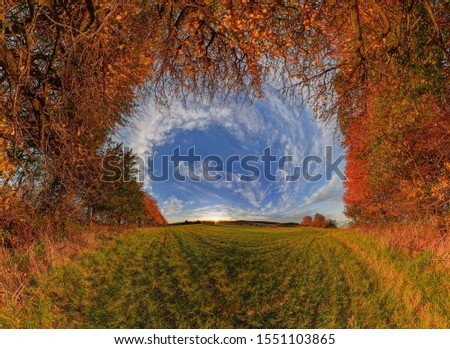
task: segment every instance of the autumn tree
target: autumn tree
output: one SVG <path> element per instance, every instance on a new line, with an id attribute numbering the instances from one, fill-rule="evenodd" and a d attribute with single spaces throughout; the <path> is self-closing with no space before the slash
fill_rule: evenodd
<path id="1" fill-rule="evenodd" d="M 16 199 L 16 205 L 29 217 L 34 217 L 34 231 L 42 230 L 47 222 L 59 224 L 69 217 L 79 218 L 83 213 L 87 197 L 100 178 L 100 150 L 109 135 L 132 109 L 137 85 L 143 82 L 148 68 L 148 59 L 141 57 L 138 49 L 149 36 L 149 27 L 138 30 L 137 18 L 130 16 L 128 25 L 122 25 L 122 15 L 139 11 L 139 7 L 130 2 L 115 3 L 111 2 L 94 3 L 90 1 L 59 2 L 41 1 L 6 1 L 2 7 L 0 45 L 0 89 L 2 93 L 2 117 L 15 132 L 6 137 L 1 135 L 8 147 L 5 151 L 9 162 L 14 168 L 14 174 L 4 179 L 3 187 L 11 191 Z M 2 225 L 9 229 L 19 226 L 22 219 L 6 213 L 1 216 Z M 119 48 L 128 41 L 126 54 Z"/>
<path id="2" fill-rule="evenodd" d="M 357 223 L 383 222 L 449 222 L 450 191 L 448 186 L 449 174 L 450 136 L 448 69 L 449 45 L 449 4 L 444 2 L 430 3 L 425 1 L 407 3 L 381 4 L 373 2 L 355 2 L 353 10 L 354 16 L 349 33 L 354 39 L 346 49 L 348 59 L 357 62 L 359 70 L 341 70 L 337 76 L 336 93 L 342 102 L 337 115 L 344 138 L 344 144 L 347 148 L 347 191 L 344 196 L 347 214 Z"/>
<path id="3" fill-rule="evenodd" d="M 144 193 L 142 200 L 144 205 L 144 210 L 141 225 L 146 226 L 158 226 L 167 225 L 167 221 L 161 213 L 157 204 L 157 201 L 147 193 Z"/>
<path id="4" fill-rule="evenodd" d="M 124 149 L 122 144 L 115 144 L 106 149 L 102 162 L 102 174 L 100 182 L 92 193 L 89 198 L 89 204 L 86 212 L 89 216 L 89 219 L 95 222 L 109 225 L 130 226 L 150 226 L 163 225 L 168 224 L 160 212 L 156 202 L 143 188 L 143 183 L 139 182 L 139 171 L 137 155 L 133 153 L 131 149 Z"/>
<path id="5" fill-rule="evenodd" d="M 310 216 L 304 216 L 302 219 L 302 220 L 300 224 L 302 226 L 311 226 L 312 222 L 312 217 Z"/>
<path id="6" fill-rule="evenodd" d="M 310 227 L 329 228 L 336 228 L 337 226 L 336 222 L 332 219 L 328 219 L 323 215 L 319 213 L 316 213 L 313 218 L 310 216 L 304 216 L 300 225 L 306 227 Z"/>

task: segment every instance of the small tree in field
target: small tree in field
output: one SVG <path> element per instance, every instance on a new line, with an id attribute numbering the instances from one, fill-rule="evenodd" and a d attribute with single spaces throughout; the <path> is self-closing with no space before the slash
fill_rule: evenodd
<path id="1" fill-rule="evenodd" d="M 314 219 L 310 216 L 304 216 L 301 223 L 300 222 L 300 226 L 309 227 L 330 228 L 336 228 L 337 226 L 336 222 L 332 219 L 328 219 L 324 216 L 321 214 L 317 213 L 314 215 Z"/>
<path id="2" fill-rule="evenodd" d="M 299 224 L 302 226 L 311 226 L 312 222 L 312 217 L 310 216 L 304 216 L 301 223 Z"/>
<path id="3" fill-rule="evenodd" d="M 318 213 L 317 212 L 314 216 L 314 218 L 312 224 L 315 227 L 324 227 L 326 224 L 326 218 L 322 215 Z"/>

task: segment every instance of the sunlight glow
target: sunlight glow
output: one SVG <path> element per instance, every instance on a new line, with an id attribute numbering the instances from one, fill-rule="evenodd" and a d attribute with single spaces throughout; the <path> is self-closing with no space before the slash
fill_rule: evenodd
<path id="1" fill-rule="evenodd" d="M 206 215 L 202 218 L 202 220 L 211 221 L 217 224 L 218 223 L 223 220 L 226 220 L 227 218 L 223 213 L 219 212 L 213 212 L 215 213 L 210 213 Z"/>

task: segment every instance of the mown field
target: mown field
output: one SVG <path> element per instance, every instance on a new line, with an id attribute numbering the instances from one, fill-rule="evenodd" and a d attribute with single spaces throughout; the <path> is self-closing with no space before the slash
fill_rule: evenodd
<path id="1" fill-rule="evenodd" d="M 296 228 L 274 228 L 198 225 L 148 229 L 106 239 L 105 246 L 90 253 L 82 259 L 57 268 L 41 278 L 34 280 L 25 297 L 29 301 L 20 308 L 6 305 L 0 315 L 0 327 L 117 328 L 399 328 L 450 327 L 450 279 L 448 271 L 438 269 L 431 255 L 426 253 L 412 257 L 403 256 L 378 244 L 372 237 L 349 230 L 331 230 Z"/>

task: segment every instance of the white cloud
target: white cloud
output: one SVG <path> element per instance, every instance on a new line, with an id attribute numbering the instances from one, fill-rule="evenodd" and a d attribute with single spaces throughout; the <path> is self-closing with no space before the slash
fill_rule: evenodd
<path id="1" fill-rule="evenodd" d="M 304 201 L 306 205 L 310 205 L 321 202 L 326 201 L 332 200 L 337 201 L 335 200 L 340 200 L 344 192 L 343 183 L 341 179 L 336 175 L 334 175 L 331 180 L 327 182 L 324 186 L 321 187 L 308 198 Z"/>
<path id="2" fill-rule="evenodd" d="M 215 124 L 219 124 L 226 128 L 235 136 L 242 141 L 249 132 L 258 132 L 258 121 L 251 115 L 245 118 L 241 118 L 239 113 L 230 108 L 215 108 L 208 106 L 186 109 L 179 103 L 175 103 L 170 110 L 163 111 L 159 110 L 150 103 L 148 104 L 139 108 L 136 112 L 137 118 L 134 122 L 133 132 L 131 133 L 127 130 L 121 132 L 128 146 L 133 148 L 134 152 L 138 154 L 152 153 L 155 146 L 159 146 L 172 140 L 177 131 L 186 131 L 196 129 L 205 129 L 210 125 Z"/>
<path id="3" fill-rule="evenodd" d="M 163 204 L 161 208 L 163 215 L 168 216 L 175 215 L 179 215 L 182 211 L 185 206 L 185 203 L 181 200 L 177 198 L 174 196 L 170 196 Z"/>

